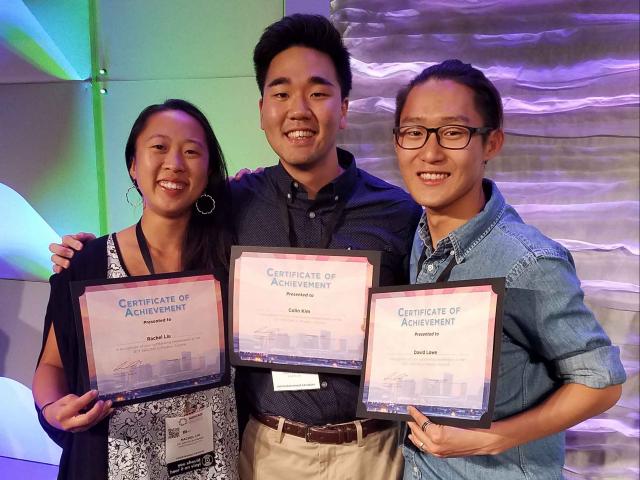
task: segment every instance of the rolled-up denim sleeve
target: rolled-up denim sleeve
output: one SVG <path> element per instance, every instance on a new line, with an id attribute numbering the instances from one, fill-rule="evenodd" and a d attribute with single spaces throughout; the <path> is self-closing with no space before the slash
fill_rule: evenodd
<path id="1" fill-rule="evenodd" d="M 609 386 L 623 383 L 626 379 L 626 374 L 620 359 L 620 352 L 618 347 L 610 345 L 611 346 L 604 346 L 559 360 L 556 363 L 558 376 L 566 383 L 578 383 L 593 388 L 603 388 Z"/>
<path id="2" fill-rule="evenodd" d="M 525 268 L 520 269 L 521 274 L 508 283 L 513 293 L 511 300 L 519 313 L 512 319 L 515 324 L 516 336 L 521 335 L 535 352 L 555 367 L 555 376 L 564 383 L 578 383 L 595 389 L 622 383 L 627 379 L 621 360 L 619 348 L 613 345 L 601 326 L 584 302 L 584 296 L 569 252 L 558 251 L 546 255 L 529 257 Z"/>

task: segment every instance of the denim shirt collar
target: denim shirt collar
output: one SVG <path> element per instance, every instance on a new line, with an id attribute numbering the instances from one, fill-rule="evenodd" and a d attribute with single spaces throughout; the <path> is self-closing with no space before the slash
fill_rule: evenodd
<path id="1" fill-rule="evenodd" d="M 477 215 L 442 239 L 436 247 L 436 251 L 442 250 L 446 255 L 452 248 L 456 258 L 456 263 L 461 264 L 471 251 L 496 225 L 503 215 L 506 208 L 506 203 L 504 198 L 493 181 L 483 178 L 483 188 L 487 201 L 484 207 Z M 424 245 L 428 257 L 433 253 L 431 247 L 432 243 L 425 211 L 418 226 L 418 234 Z"/>

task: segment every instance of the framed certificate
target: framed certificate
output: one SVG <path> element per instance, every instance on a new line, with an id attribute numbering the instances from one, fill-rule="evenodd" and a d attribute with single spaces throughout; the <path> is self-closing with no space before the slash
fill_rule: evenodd
<path id="1" fill-rule="evenodd" d="M 133 403 L 182 393 L 192 390 L 229 384 L 229 369 L 226 358 L 223 309 L 220 284 L 212 274 L 187 272 L 95 281 L 72 282 L 71 286 L 81 357 L 86 358 L 85 370 L 90 388 L 98 390 L 100 399 L 110 399 L 116 404 Z"/>
<path id="2" fill-rule="evenodd" d="M 372 289 L 369 302 L 369 319 L 366 336 L 365 363 L 362 375 L 357 413 L 361 416 L 376 418 L 410 420 L 406 407 L 413 406 L 438 424 L 485 428 L 490 426 L 493 413 L 495 391 L 501 342 L 504 278 L 488 279 Z"/>
<path id="3" fill-rule="evenodd" d="M 331 250 L 288 248 L 232 247 L 231 256 L 229 338 L 231 360 L 234 365 L 255 366 L 295 372 L 335 372 L 359 375 L 362 366 L 364 338 L 369 288 L 378 284 L 381 253 L 372 251 Z"/>

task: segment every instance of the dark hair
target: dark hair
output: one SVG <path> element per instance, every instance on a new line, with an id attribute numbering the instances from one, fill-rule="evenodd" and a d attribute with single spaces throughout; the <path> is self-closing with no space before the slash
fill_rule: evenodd
<path id="1" fill-rule="evenodd" d="M 273 58 L 284 50 L 294 46 L 302 46 L 316 50 L 329 56 L 333 62 L 341 89 L 341 95 L 343 99 L 348 96 L 352 86 L 352 75 L 350 65 L 350 55 L 343 43 L 340 34 L 327 18 L 319 15 L 299 14 L 283 17 L 283 18 L 267 27 L 264 31 L 254 50 L 253 59 L 257 83 L 261 94 L 263 94 L 268 69 Z"/>
<path id="2" fill-rule="evenodd" d="M 470 65 L 464 63 L 457 59 L 449 59 L 439 64 L 433 65 L 425 69 L 400 90 L 396 96 L 395 127 L 399 126 L 401 114 L 409 94 L 414 87 L 424 83 L 431 79 L 444 80 L 451 80 L 468 87 L 474 92 L 475 107 L 483 119 L 484 125 L 493 129 L 498 129 L 502 127 L 503 115 L 502 100 L 499 92 L 490 80 L 479 70 Z"/>
<path id="3" fill-rule="evenodd" d="M 183 266 L 184 270 L 199 269 L 214 270 L 218 265 L 228 269 L 229 254 L 232 238 L 230 218 L 230 194 L 227 181 L 227 169 L 222 151 L 211 126 L 204 114 L 194 105 L 182 99 L 169 99 L 163 103 L 148 106 L 140 113 L 133 125 L 125 147 L 126 168 L 129 172 L 136 153 L 136 141 L 150 119 L 154 114 L 167 111 L 180 111 L 186 113 L 198 122 L 203 129 L 209 154 L 209 170 L 207 184 L 204 191 L 215 199 L 216 208 L 210 215 L 199 214 L 194 204 L 186 233 L 182 251 Z M 140 194 L 136 181 L 130 176 L 131 180 Z"/>

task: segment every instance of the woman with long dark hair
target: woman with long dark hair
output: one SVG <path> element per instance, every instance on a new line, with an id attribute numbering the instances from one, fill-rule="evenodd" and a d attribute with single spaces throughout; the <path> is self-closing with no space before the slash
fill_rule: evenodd
<path id="1" fill-rule="evenodd" d="M 97 391 L 81 391 L 80 359 L 69 286 L 70 281 L 122 277 L 205 269 L 213 272 L 223 286 L 223 297 L 226 296 L 229 250 L 232 237 L 229 219 L 230 206 L 225 162 L 217 140 L 207 119 L 194 105 L 182 100 L 169 100 L 143 110 L 133 125 L 125 150 L 126 163 L 133 185 L 142 197 L 143 213 L 139 223 L 86 244 L 68 269 L 51 278 L 51 293 L 46 315 L 42 349 L 33 381 L 33 392 L 42 425 L 63 447 L 58 478 L 154 479 L 168 478 L 165 454 L 165 419 L 179 417 L 204 409 L 211 409 L 215 458 L 213 464 L 192 472 L 193 478 L 237 478 L 238 437 L 235 398 L 232 386 L 206 389 L 192 393 L 114 408 L 110 402 L 96 401 Z M 141 238 L 149 255 L 144 257 Z"/>

